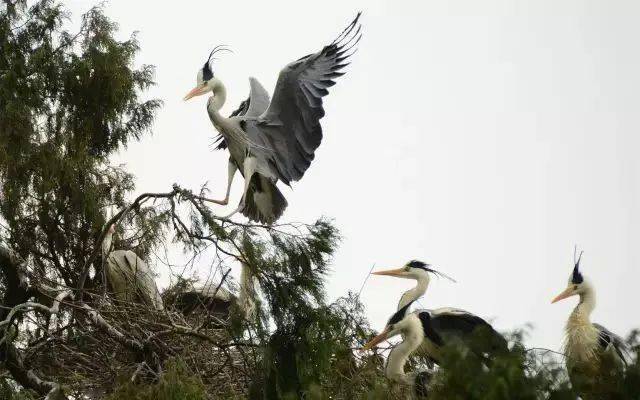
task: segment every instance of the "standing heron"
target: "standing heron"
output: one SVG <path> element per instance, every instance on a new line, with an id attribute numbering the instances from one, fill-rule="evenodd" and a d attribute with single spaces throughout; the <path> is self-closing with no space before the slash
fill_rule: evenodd
<path id="1" fill-rule="evenodd" d="M 230 156 L 228 166 L 228 182 L 225 198 L 221 200 L 204 199 L 213 203 L 227 205 L 234 175 L 238 169 L 244 178 L 244 191 L 239 206 L 232 214 L 239 211 L 251 220 L 271 224 L 281 217 L 288 203 L 276 185 L 279 179 L 287 185 L 302 178 L 309 167 L 322 140 L 322 129 L 319 121 L 325 115 L 322 98 L 328 94 L 328 88 L 335 84 L 334 79 L 344 74 L 341 70 L 347 65 L 347 60 L 355 51 L 355 47 L 360 38 L 359 12 L 355 19 L 334 41 L 317 52 L 303 57 L 289 64 L 281 71 L 271 101 L 268 93 L 255 78 L 250 78 L 250 96 L 228 119 L 219 113 L 226 100 L 226 89 L 222 81 L 215 77 L 212 68 L 212 58 L 217 53 L 228 49 L 218 46 L 211 52 L 203 67 L 197 72 L 197 86 L 185 96 L 185 100 L 211 92 L 207 105 L 208 115 L 219 134 L 217 149 L 228 149 Z"/>
<path id="2" fill-rule="evenodd" d="M 596 305 L 595 289 L 580 271 L 580 264 L 582 253 L 577 257 L 574 250 L 574 266 L 566 289 L 553 299 L 552 303 L 574 296 L 579 296 L 579 302 L 569 317 L 565 329 L 565 339 L 563 348 L 566 359 L 567 370 L 574 389 L 585 399 L 598 399 L 602 397 L 610 385 L 614 384 L 626 366 L 628 350 L 624 343 L 623 339 L 608 330 L 604 326 L 591 322 L 590 317 Z"/>
<path id="3" fill-rule="evenodd" d="M 111 250 L 115 225 L 110 225 L 101 246 L 104 263 L 104 275 L 113 292 L 116 299 L 120 301 L 129 302 L 138 302 L 159 310 L 164 310 L 163 302 L 159 292 L 152 272 L 148 265 L 131 250 Z"/>

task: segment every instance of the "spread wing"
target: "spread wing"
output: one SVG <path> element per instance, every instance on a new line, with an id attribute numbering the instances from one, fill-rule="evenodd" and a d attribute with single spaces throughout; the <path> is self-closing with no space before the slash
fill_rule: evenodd
<path id="1" fill-rule="evenodd" d="M 268 93 L 256 78 L 251 77 L 249 78 L 250 86 L 250 93 L 248 98 L 240 103 L 239 107 L 229 115 L 231 117 L 237 117 L 256 118 L 266 111 L 270 103 L 270 97 Z M 222 135 L 218 134 L 214 142 L 216 150 L 226 149 L 227 145 Z"/>
<path id="2" fill-rule="evenodd" d="M 246 128 L 251 143 L 257 145 L 256 153 L 268 163 L 275 174 L 287 184 L 302 177 L 314 158 L 314 153 L 322 139 L 322 129 L 319 121 L 324 115 L 322 98 L 328 94 L 328 88 L 335 84 L 334 79 L 344 74 L 341 70 L 347 65 L 346 61 L 355 51 L 355 46 L 360 38 L 359 12 L 352 23 L 331 43 L 318 52 L 301 58 L 287 65 L 280 73 L 274 92 L 273 98 L 267 110 L 255 121 L 247 121 Z"/>

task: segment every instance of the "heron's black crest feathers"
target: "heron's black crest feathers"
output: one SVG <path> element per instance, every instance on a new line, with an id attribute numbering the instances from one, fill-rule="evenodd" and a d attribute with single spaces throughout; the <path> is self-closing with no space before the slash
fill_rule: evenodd
<path id="1" fill-rule="evenodd" d="M 431 265 L 418 260 L 412 260 L 406 265 L 412 268 L 422 269 L 423 270 L 432 273 L 437 276 L 445 278 L 455 283 L 457 281 L 456 280 L 449 276 L 431 267 L 433 266 Z"/>
<path id="2" fill-rule="evenodd" d="M 581 284 L 584 280 L 583 276 L 579 269 L 579 266 L 583 252 L 582 250 L 576 260 L 577 248 L 578 247 L 574 248 L 574 265 L 571 282 L 575 284 Z"/>
<path id="3" fill-rule="evenodd" d="M 216 59 L 213 57 L 216 53 L 224 51 L 231 52 L 233 51 L 225 45 L 216 45 L 209 55 L 202 68 L 202 73 L 203 71 L 202 77 L 204 82 L 208 81 L 214 77 L 214 74 L 212 68 L 212 62 Z"/>

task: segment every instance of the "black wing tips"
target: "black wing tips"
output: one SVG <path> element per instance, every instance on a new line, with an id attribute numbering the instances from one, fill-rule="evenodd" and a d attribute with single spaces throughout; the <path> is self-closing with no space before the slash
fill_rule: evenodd
<path id="1" fill-rule="evenodd" d="M 340 64 L 357 51 L 356 46 L 362 38 L 362 26 L 359 21 L 362 12 L 358 12 L 355 18 L 339 35 L 331 44 L 325 47 L 323 52 L 328 56 L 335 56 L 335 64 Z M 340 66 L 347 66 L 345 64 Z"/>
<path id="2" fill-rule="evenodd" d="M 360 32 L 361 25 L 359 22 L 359 20 L 362 14 L 362 11 L 359 11 L 354 19 L 339 35 L 331 44 L 332 45 L 336 45 L 345 38 L 348 37 L 351 32 L 358 26 L 356 34 Z"/>
<path id="3" fill-rule="evenodd" d="M 357 52 L 357 46 L 362 37 L 362 26 L 359 21 L 362 12 L 358 12 L 354 20 L 328 45 L 324 47 L 319 55 L 329 58 L 333 64 L 329 69 L 328 73 L 323 76 L 331 85 L 335 82 L 331 80 L 345 74 L 340 71 L 348 65 L 347 59 Z"/>

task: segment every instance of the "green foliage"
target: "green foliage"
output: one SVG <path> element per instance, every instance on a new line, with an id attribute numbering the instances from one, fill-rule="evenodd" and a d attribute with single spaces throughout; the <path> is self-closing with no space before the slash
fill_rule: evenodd
<path id="1" fill-rule="evenodd" d="M 537 400 L 541 397 L 552 399 L 575 399 L 575 395 L 570 392 L 566 381 L 558 380 L 563 376 L 556 368 L 552 368 L 548 365 L 540 365 L 534 354 L 525 351 L 520 345 L 516 345 L 510 352 L 497 356 L 491 364 L 490 368 L 486 368 L 478 357 L 469 352 L 462 352 L 449 348 L 440 369 L 434 377 L 434 384 L 429 398 L 437 399 Z"/>
<path id="2" fill-rule="evenodd" d="M 407 390 L 384 379 L 384 358 L 379 354 L 362 355 L 355 350 L 373 335 L 357 297 L 352 294 L 327 305 L 325 290 L 326 276 L 340 237 L 333 223 L 324 219 L 312 224 L 288 224 L 269 227 L 234 223 L 220 219 L 191 194 L 176 185 L 163 204 L 136 207 L 119 225 L 117 248 L 134 248 L 143 259 L 168 236 L 167 231 L 172 226 L 173 239 L 195 258 L 212 245 L 216 249 L 214 264 L 229 268 L 239 260 L 247 264 L 255 277 L 260 298 L 257 322 L 232 318 L 233 325 L 224 331 L 214 331 L 205 324 L 173 326 L 177 322 L 188 324 L 175 313 L 149 314 L 135 305 L 126 310 L 108 306 L 103 316 L 128 339 L 140 341 L 143 351 L 132 350 L 92 326 L 79 310 L 64 309 L 57 319 L 58 327 L 49 326 L 50 319 L 33 313 L 35 323 L 22 324 L 15 338 L 29 354 L 29 361 L 35 372 L 52 376 L 79 399 L 90 387 L 110 391 L 108 399 L 165 400 L 219 398 L 284 399 L 402 399 Z M 29 279 L 77 289 L 85 264 L 104 225 L 108 207 L 124 208 L 134 188 L 134 179 L 126 170 L 109 164 L 109 156 L 150 130 L 160 100 L 143 100 L 143 92 L 154 83 L 151 66 L 133 67 L 138 45 L 134 36 L 122 42 L 113 38 L 118 27 L 96 7 L 83 16 L 79 33 L 64 30 L 67 17 L 62 6 L 51 0 L 39 0 L 28 6 L 26 1 L 5 2 L 0 14 L 0 227 L 0 241 L 30 263 Z M 496 358 L 488 369 L 474 354 L 448 349 L 442 367 L 433 375 L 430 399 L 574 399 L 562 363 L 523 348 L 518 336 L 511 351 Z M 636 358 L 611 398 L 640 399 L 640 371 L 637 342 L 632 338 Z M 27 400 L 35 397 L 5 378 L 0 381 L 0 398 Z M 135 385 L 129 379 L 142 359 L 156 362 L 164 369 L 143 374 Z M 192 283 L 179 277 L 175 286 L 164 295 L 168 303 Z M 424 371 L 426 365 L 415 357 L 406 372 Z M 129 373 L 114 390 L 113 375 L 125 370 Z M 89 289 L 100 288 L 99 273 L 85 285 Z M 8 292 L 1 282 L 0 296 Z M 166 361 L 178 353 L 180 360 Z"/>
<path id="3" fill-rule="evenodd" d="M 138 69 L 132 68 L 138 47 L 135 37 L 119 42 L 113 36 L 117 26 L 105 17 L 100 8 L 94 8 L 83 16 L 80 32 L 71 33 L 62 28 L 67 17 L 61 5 L 49 0 L 40 0 L 27 7 L 26 2 L 19 1 L 0 12 L 0 173 L 0 215 L 6 224 L 0 234 L 15 252 L 26 258 L 34 258 L 42 274 L 53 280 L 61 279 L 66 285 L 77 286 L 87 250 L 92 247 L 97 233 L 104 223 L 107 206 L 123 206 L 126 194 L 134 188 L 132 176 L 122 169 L 108 165 L 107 156 L 150 129 L 155 111 L 161 105 L 158 100 L 140 101 L 140 93 L 152 84 L 153 67 L 144 65 Z M 145 220 L 146 230 L 157 231 L 158 225 Z"/>
<path id="4" fill-rule="evenodd" d="M 155 383 L 149 384 L 137 384 L 131 383 L 128 379 L 123 383 L 117 386 L 113 393 L 106 400 L 119 400 L 123 399 L 134 400 L 202 400 L 206 399 L 206 391 L 202 382 L 191 373 L 189 373 L 184 363 L 177 360 L 167 362 L 165 370 L 161 377 Z"/>
<path id="5" fill-rule="evenodd" d="M 263 369 L 258 371 L 250 394 L 250 398 L 260 398 L 275 399 L 285 397 L 297 398 L 307 395 L 312 397 L 313 393 L 342 398 L 352 398 L 378 378 L 377 374 L 367 374 L 362 372 L 374 370 L 379 367 L 381 363 L 373 368 L 359 363 L 353 350 L 372 333 L 364 317 L 362 306 L 354 294 L 338 300 L 334 304 L 311 307 L 303 314 L 296 315 L 289 323 L 279 325 L 266 341 L 262 362 Z"/>

